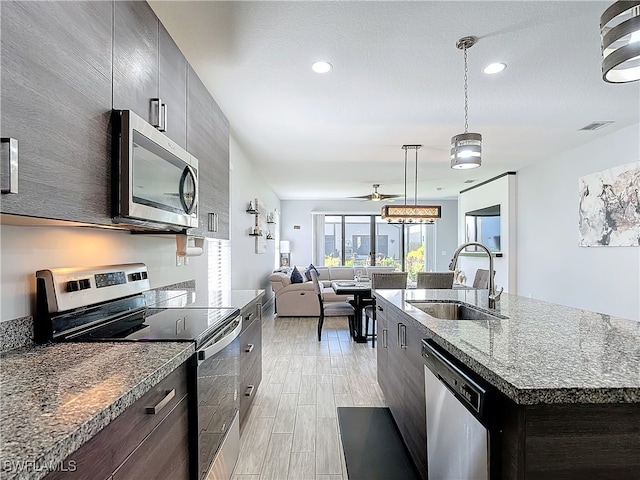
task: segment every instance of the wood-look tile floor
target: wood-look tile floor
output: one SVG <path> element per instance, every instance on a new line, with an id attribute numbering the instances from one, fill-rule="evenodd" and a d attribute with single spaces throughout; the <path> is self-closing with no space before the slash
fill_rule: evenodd
<path id="1" fill-rule="evenodd" d="M 371 343 L 357 344 L 350 339 L 346 317 L 325 318 L 321 343 L 317 339 L 317 318 L 278 317 L 267 313 L 263 318 L 263 377 L 240 441 L 240 455 L 231 480 L 347 480 L 344 457 L 337 419 L 337 406 L 387 406 L 376 379 L 376 349 L 371 349 Z"/>

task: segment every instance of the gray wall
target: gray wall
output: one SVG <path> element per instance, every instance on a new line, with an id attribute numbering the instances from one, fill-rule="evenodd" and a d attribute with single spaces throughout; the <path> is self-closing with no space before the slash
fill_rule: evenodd
<path id="1" fill-rule="evenodd" d="M 634 125 L 548 159 L 518 172 L 517 186 L 518 289 L 521 295 L 640 321 L 640 247 L 578 247 L 578 180 L 580 176 L 601 171 L 612 167 L 640 161 L 640 125 Z"/>
<path id="2" fill-rule="evenodd" d="M 280 212 L 280 201 L 271 188 L 264 182 L 260 172 L 256 170 L 240 147 L 232 134 L 230 138 L 230 161 L 231 165 L 230 180 L 230 230 L 231 252 L 231 285 L 233 289 L 264 289 L 266 295 L 265 304 L 272 294 L 268 276 L 276 268 L 281 222 L 269 225 L 275 240 L 266 241 L 266 253 L 256 253 L 256 237 L 250 236 L 249 232 L 254 223 L 254 216 L 246 212 L 249 202 L 257 198 L 267 211 Z"/>

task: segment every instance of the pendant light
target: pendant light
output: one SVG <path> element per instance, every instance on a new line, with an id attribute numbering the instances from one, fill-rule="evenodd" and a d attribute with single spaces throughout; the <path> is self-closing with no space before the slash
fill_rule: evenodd
<path id="1" fill-rule="evenodd" d="M 602 77 L 604 81 L 611 83 L 625 83 L 640 80 L 640 1 L 616 1 L 602 15 L 600 21 L 602 61 Z"/>
<path id="2" fill-rule="evenodd" d="M 441 218 L 441 206 L 418 205 L 417 200 L 418 196 L 417 191 L 418 169 L 418 151 L 422 145 L 402 145 L 405 152 L 404 158 L 405 162 L 404 173 L 404 205 L 385 205 L 381 210 L 382 219 L 386 220 L 390 223 L 433 223 L 434 220 Z M 415 168 L 414 191 L 414 205 L 408 205 L 407 200 L 407 178 L 408 150 L 415 150 Z"/>
<path id="3" fill-rule="evenodd" d="M 467 49 L 473 46 L 476 42 L 476 37 L 468 36 L 458 40 L 456 47 L 464 51 L 464 86 L 465 120 L 465 128 L 464 133 L 453 136 L 451 140 L 451 168 L 458 169 L 467 169 L 479 167 L 481 164 L 482 142 L 482 136 L 478 133 L 468 133 L 468 86 L 467 82 L 468 76 L 467 53 Z"/>

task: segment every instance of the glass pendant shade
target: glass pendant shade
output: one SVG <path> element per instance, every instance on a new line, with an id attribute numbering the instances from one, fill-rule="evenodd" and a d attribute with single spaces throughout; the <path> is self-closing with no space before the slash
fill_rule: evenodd
<path id="1" fill-rule="evenodd" d="M 456 169 L 466 169 L 475 168 L 481 166 L 482 144 L 482 135 L 477 133 L 464 133 L 453 136 L 451 140 L 451 168 Z"/>
<path id="2" fill-rule="evenodd" d="M 625 83 L 640 80 L 640 1 L 617 1 L 602 14 L 600 21 L 602 60 L 602 77 L 604 81 L 611 83 Z"/>

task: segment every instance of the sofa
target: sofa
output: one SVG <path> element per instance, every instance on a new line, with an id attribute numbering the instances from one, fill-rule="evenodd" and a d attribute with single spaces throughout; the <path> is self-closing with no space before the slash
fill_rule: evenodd
<path id="1" fill-rule="evenodd" d="M 307 266 L 296 266 L 303 277 L 304 283 L 291 283 L 291 270 L 285 271 L 276 271 L 268 277 L 275 295 L 275 308 L 278 316 L 287 317 L 318 317 L 320 313 L 317 295 L 314 290 L 313 283 L 307 280 L 304 274 Z M 396 268 L 381 266 L 357 267 L 334 266 L 336 267 L 317 267 L 318 277 L 323 289 L 324 303 L 341 301 L 345 301 L 349 298 L 344 295 L 336 295 L 331 286 L 331 281 L 342 280 L 353 280 L 356 275 L 365 280 L 374 272 L 393 272 Z"/>

